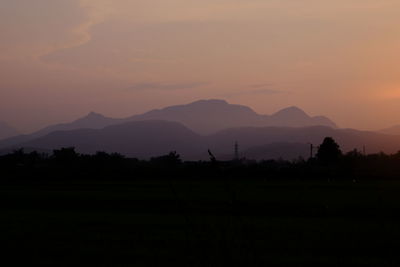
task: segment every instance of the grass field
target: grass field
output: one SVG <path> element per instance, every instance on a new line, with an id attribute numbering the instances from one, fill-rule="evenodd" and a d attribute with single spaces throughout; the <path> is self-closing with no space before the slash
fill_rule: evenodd
<path id="1" fill-rule="evenodd" d="M 309 266 L 314 263 L 323 266 L 400 266 L 398 251 L 400 244 L 400 182 L 387 181 L 373 182 L 328 182 L 240 180 L 231 181 L 213 180 L 170 181 L 162 179 L 119 183 L 91 182 L 2 185 L 0 191 L 1 214 L 0 219 L 1 239 L 6 248 L 3 252 L 9 262 L 6 266 L 15 265 L 22 263 L 58 266 L 153 266 L 176 265 L 197 266 L 248 265 L 255 266 Z"/>

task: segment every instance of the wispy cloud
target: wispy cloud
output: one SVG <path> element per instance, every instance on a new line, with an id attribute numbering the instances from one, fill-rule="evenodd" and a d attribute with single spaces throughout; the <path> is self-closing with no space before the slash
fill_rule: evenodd
<path id="1" fill-rule="evenodd" d="M 207 85 L 209 83 L 203 82 L 195 82 L 191 83 L 137 83 L 128 88 L 125 89 L 130 90 L 138 91 L 147 90 L 161 90 L 159 91 L 166 90 L 180 90 L 197 88 L 203 86 Z"/>
<path id="2" fill-rule="evenodd" d="M 97 0 L 98 1 L 97 5 L 94 5 L 94 2 L 90 0 L 79 0 L 76 7 L 81 9 L 80 11 L 85 12 L 85 18 L 76 26 L 68 30 L 69 37 L 66 41 L 61 43 L 57 45 L 51 45 L 42 51 L 35 57 L 43 62 L 50 63 L 45 60 L 47 56 L 60 51 L 67 50 L 73 48 L 82 46 L 88 43 L 92 40 L 91 29 L 95 26 L 106 20 L 112 13 L 111 5 L 106 6 L 101 1 Z M 107 8 L 109 9 L 107 12 Z"/>

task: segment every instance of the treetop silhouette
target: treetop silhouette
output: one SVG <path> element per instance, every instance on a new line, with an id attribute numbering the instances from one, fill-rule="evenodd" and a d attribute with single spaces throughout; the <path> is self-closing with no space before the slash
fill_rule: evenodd
<path id="1" fill-rule="evenodd" d="M 340 149 L 340 147 L 332 137 L 326 137 L 323 141 L 323 142 L 319 147 L 317 154 L 317 159 L 322 162 L 325 163 L 331 163 L 335 162 L 342 156 L 342 152 Z"/>

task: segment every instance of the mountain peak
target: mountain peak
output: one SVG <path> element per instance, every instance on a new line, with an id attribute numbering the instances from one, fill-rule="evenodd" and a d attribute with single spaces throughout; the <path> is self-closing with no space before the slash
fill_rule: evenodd
<path id="1" fill-rule="evenodd" d="M 94 128 L 92 129 L 102 128 L 111 124 L 114 124 L 114 119 L 105 117 L 105 116 L 99 113 L 94 112 L 90 112 L 85 116 L 71 123 L 68 127 L 72 127 L 72 129 L 81 128 Z"/>
<path id="2" fill-rule="evenodd" d="M 203 100 L 200 100 L 193 102 L 187 105 L 192 105 L 207 104 L 224 105 L 228 105 L 229 103 L 227 101 L 219 99 L 207 99 Z"/>
<path id="3" fill-rule="evenodd" d="M 89 112 L 86 117 L 87 118 L 95 118 L 104 117 L 102 114 L 98 113 L 91 111 L 93 112 Z"/>
<path id="4" fill-rule="evenodd" d="M 303 110 L 295 106 L 292 106 L 285 108 L 279 111 L 274 114 L 276 116 L 296 116 L 305 117 L 309 117 Z"/>

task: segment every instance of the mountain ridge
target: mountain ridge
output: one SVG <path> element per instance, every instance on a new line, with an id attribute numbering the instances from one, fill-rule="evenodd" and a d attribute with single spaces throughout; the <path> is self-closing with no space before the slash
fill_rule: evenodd
<path id="1" fill-rule="evenodd" d="M 301 109 L 294 106 L 282 109 L 277 112 L 270 115 L 265 115 L 259 114 L 249 107 L 243 105 L 231 104 L 224 100 L 214 99 L 208 100 L 200 100 L 184 105 L 171 106 L 161 109 L 154 110 L 138 115 L 134 115 L 125 120 L 132 120 L 155 119 L 175 121 L 182 123 L 200 134 L 210 134 L 228 128 L 247 126 L 287 126 L 300 127 L 318 125 L 322 125 L 337 128 L 336 124 L 328 118 L 321 116 L 311 117 Z"/>
<path id="2" fill-rule="evenodd" d="M 377 132 L 380 132 L 385 134 L 396 135 L 400 135 L 400 125 L 395 125 L 393 126 L 388 128 L 382 129 Z"/>
<path id="3" fill-rule="evenodd" d="M 63 123 L 51 125 L 31 134 L 18 136 L 0 141 L 0 148 L 10 146 L 28 141 L 45 135 L 54 131 L 63 130 L 86 129 L 101 129 L 108 126 L 134 121 L 153 120 L 160 120 L 173 121 L 181 123 L 197 133 L 205 135 L 211 134 L 227 128 L 251 126 L 263 127 L 264 126 L 287 126 L 300 127 L 318 125 L 323 125 L 336 128 L 336 124 L 327 118 L 319 116 L 315 117 L 311 117 L 298 107 L 290 107 L 279 111 L 271 115 L 262 115 L 257 113 L 249 107 L 243 105 L 231 104 L 224 100 L 216 99 L 211 99 L 207 100 L 199 100 L 188 104 L 171 106 L 160 109 L 156 109 L 140 114 L 124 118 L 111 118 L 95 112 L 90 112 L 85 116 L 69 123 Z"/>

